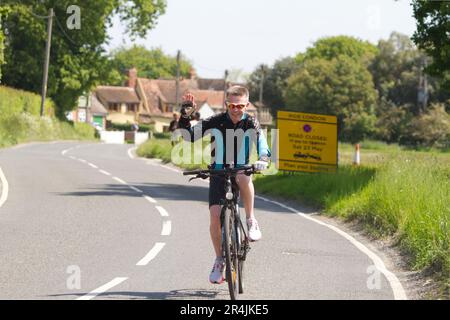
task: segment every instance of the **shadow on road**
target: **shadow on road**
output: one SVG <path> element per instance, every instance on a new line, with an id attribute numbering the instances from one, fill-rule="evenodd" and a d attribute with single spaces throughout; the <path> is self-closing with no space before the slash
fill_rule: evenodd
<path id="1" fill-rule="evenodd" d="M 204 203 L 207 207 L 208 203 L 208 185 L 202 186 L 175 184 L 148 183 L 144 184 L 131 184 L 129 185 L 144 192 L 142 194 L 125 185 L 112 184 L 89 186 L 82 190 L 73 192 L 58 193 L 56 194 L 62 196 L 83 197 L 105 197 L 109 196 L 120 197 L 142 197 L 142 195 L 148 195 L 156 200 L 177 201 L 192 201 Z M 255 199 L 255 209 L 260 210 L 277 213 L 288 214 L 293 214 L 293 212 L 287 209 L 266 201 Z M 314 210 L 307 208 L 299 208 L 304 213 L 313 213 Z M 243 208 L 242 200 L 240 204 Z"/>
<path id="2" fill-rule="evenodd" d="M 180 289 L 166 292 L 137 292 L 127 291 L 107 292 L 99 294 L 96 298 L 104 298 L 124 300 L 193 300 L 199 299 L 200 300 L 217 299 L 217 296 L 222 293 L 227 293 L 227 291 L 222 292 L 217 290 L 197 289 Z M 80 297 L 89 294 L 87 293 L 75 293 L 71 294 L 60 294 L 50 295 L 47 297 L 79 296 Z"/>

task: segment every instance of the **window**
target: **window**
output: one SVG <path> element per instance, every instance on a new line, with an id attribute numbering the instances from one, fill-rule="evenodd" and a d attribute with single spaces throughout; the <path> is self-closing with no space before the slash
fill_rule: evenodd
<path id="1" fill-rule="evenodd" d="M 119 111 L 119 104 L 115 103 L 110 103 L 109 106 L 109 110 L 112 111 Z"/>
<path id="2" fill-rule="evenodd" d="M 139 110 L 139 103 L 131 103 L 133 104 L 128 104 L 127 107 L 127 111 L 132 112 L 138 112 Z"/>

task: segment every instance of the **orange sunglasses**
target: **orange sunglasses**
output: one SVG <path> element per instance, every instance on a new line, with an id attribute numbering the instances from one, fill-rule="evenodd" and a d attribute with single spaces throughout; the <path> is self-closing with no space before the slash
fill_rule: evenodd
<path id="1" fill-rule="evenodd" d="M 248 104 L 249 103 L 243 104 L 238 104 L 226 102 L 227 107 L 231 108 L 229 109 L 237 108 L 241 110 L 241 109 L 245 108 Z"/>

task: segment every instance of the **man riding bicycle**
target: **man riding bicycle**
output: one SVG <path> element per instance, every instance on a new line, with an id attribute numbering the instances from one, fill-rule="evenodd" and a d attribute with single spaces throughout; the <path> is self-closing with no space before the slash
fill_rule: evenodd
<path id="1" fill-rule="evenodd" d="M 180 121 L 179 119 L 178 128 L 189 130 L 191 142 L 204 137 L 205 132 L 211 134 L 214 147 L 211 153 L 213 169 L 221 169 L 226 165 L 233 165 L 237 167 L 249 164 L 250 148 L 252 143 L 256 143 L 259 160 L 255 162 L 255 168 L 259 171 L 266 169 L 269 163 L 270 151 L 265 137 L 256 118 L 246 113 L 249 102 L 249 90 L 242 86 L 232 86 L 227 91 L 225 104 L 228 111 L 208 117 L 191 128 L 190 117 L 197 109 L 193 94 L 187 93 L 183 98 Z M 225 263 L 222 256 L 221 245 L 221 224 L 220 220 L 221 202 L 225 197 L 225 181 L 223 177 L 214 176 L 210 177 L 209 198 L 210 222 L 210 234 L 216 256 L 213 268 L 209 277 L 210 282 L 221 284 L 224 280 L 223 274 Z M 262 235 L 254 213 L 254 188 L 251 176 L 243 174 L 237 174 L 235 181 L 239 188 L 245 209 L 250 241 L 260 240 Z M 234 143 L 236 136 L 241 137 L 240 145 Z M 184 139 L 190 139 L 185 135 Z"/>

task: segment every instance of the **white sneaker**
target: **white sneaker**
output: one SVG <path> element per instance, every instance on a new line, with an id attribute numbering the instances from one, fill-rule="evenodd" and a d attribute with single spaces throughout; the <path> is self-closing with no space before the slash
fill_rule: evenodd
<path id="1" fill-rule="evenodd" d="M 225 262 L 223 258 L 221 257 L 216 259 L 214 263 L 213 268 L 211 272 L 209 277 L 209 281 L 212 283 L 220 284 L 225 280 L 223 274 L 223 273 L 225 266 Z"/>
<path id="2" fill-rule="evenodd" d="M 251 241 L 256 241 L 260 240 L 262 236 L 257 220 L 254 218 L 249 218 L 251 219 L 247 219 L 247 224 L 249 233 L 249 237 Z"/>

